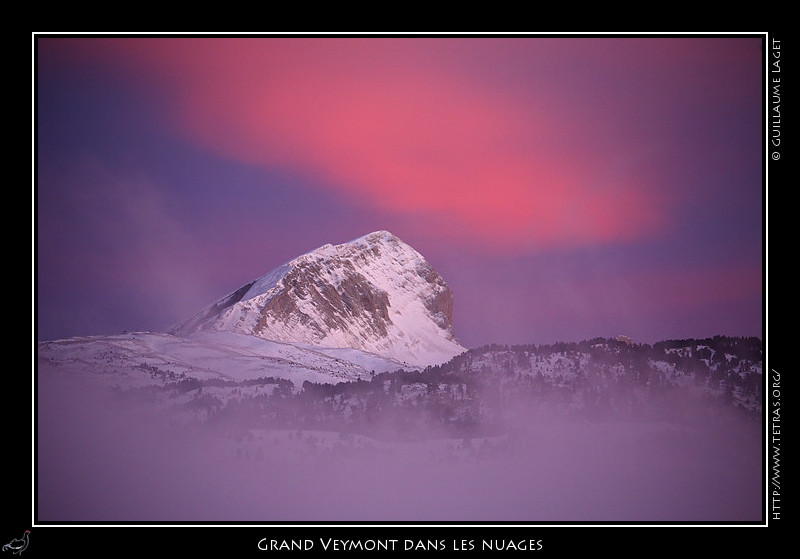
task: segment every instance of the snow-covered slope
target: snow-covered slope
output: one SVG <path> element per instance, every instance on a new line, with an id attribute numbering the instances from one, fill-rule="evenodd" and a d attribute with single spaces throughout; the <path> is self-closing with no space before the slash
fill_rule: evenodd
<path id="1" fill-rule="evenodd" d="M 326 245 L 294 259 L 224 297 L 173 330 L 173 334 L 183 336 L 202 331 L 224 331 L 246 334 L 267 340 L 307 344 L 327 348 L 352 348 L 376 354 L 412 366 L 421 366 L 441 363 L 466 350 L 455 339 L 452 326 L 452 292 L 443 279 L 417 251 L 387 231 L 378 231 L 339 245 Z"/>
<path id="2" fill-rule="evenodd" d="M 38 366 L 40 374 L 60 374 L 122 389 L 139 388 L 186 380 L 208 381 L 213 380 L 239 382 L 269 377 L 289 380 L 299 389 L 305 381 L 325 384 L 368 379 L 375 373 L 398 370 L 401 364 L 375 355 L 351 349 L 328 349 L 270 341 L 255 337 L 228 332 L 202 332 L 183 338 L 168 334 L 148 332 L 135 332 L 120 335 L 80 337 L 38 343 Z"/>

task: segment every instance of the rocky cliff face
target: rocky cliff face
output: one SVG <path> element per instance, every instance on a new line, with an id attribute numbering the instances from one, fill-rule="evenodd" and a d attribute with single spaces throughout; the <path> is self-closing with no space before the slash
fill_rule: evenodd
<path id="1" fill-rule="evenodd" d="M 340 245 L 327 245 L 294 259 L 221 299 L 173 331 L 182 336 L 201 330 L 224 330 L 253 335 L 266 339 L 330 347 L 348 347 L 371 352 L 411 365 L 425 365 L 443 362 L 464 351 L 455 338 L 452 326 L 453 295 L 446 282 L 417 251 L 387 231 L 379 231 Z"/>

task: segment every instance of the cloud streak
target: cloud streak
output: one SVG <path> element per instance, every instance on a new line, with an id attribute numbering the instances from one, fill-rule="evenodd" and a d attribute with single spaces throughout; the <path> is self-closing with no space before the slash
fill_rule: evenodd
<path id="1" fill-rule="evenodd" d="M 487 45 L 485 40 L 334 39 L 141 39 L 103 40 L 103 52 L 139 76 L 160 84 L 173 106 L 175 126 L 181 134 L 224 157 L 261 166 L 300 169 L 321 180 L 325 186 L 369 206 L 405 215 L 428 214 L 448 226 L 449 235 L 538 250 L 622 241 L 655 235 L 667 227 L 665 201 L 617 131 L 600 131 L 586 107 L 560 103 L 563 83 L 535 80 L 523 88 L 503 87 L 484 71 L 469 69 L 470 55 L 478 56 Z M 494 46 L 511 53 L 521 73 L 559 51 L 564 42 L 497 42 Z M 630 123 L 616 103 L 605 102 L 603 118 Z M 455 62 L 453 46 L 463 50 Z M 629 151 L 618 154 L 620 144 Z"/>

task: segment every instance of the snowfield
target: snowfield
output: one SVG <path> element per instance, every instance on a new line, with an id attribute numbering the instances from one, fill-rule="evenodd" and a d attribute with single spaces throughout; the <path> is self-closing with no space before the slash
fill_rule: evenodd
<path id="1" fill-rule="evenodd" d="M 142 387 L 185 379 L 241 381 L 269 377 L 291 380 L 299 389 L 305 381 L 315 383 L 332 383 L 370 378 L 372 374 L 403 368 L 400 363 L 372 354 L 350 348 L 316 348 L 306 345 L 271 341 L 248 335 L 229 332 L 202 331 L 185 338 L 163 333 L 137 332 L 111 336 L 79 337 L 39 343 L 38 354 L 39 375 L 58 374 L 84 378 L 122 388 Z"/>

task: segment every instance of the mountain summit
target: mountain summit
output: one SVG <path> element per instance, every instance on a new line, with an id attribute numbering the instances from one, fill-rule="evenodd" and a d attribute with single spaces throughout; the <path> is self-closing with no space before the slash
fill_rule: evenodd
<path id="1" fill-rule="evenodd" d="M 274 341 L 300 343 L 324 347 L 353 348 L 374 353 L 410 365 L 421 366 L 443 362 L 466 350 L 455 339 L 452 326 L 452 292 L 444 280 L 417 251 L 387 231 L 378 231 L 339 245 L 328 244 L 294 259 L 224 297 L 173 330 L 174 334 L 185 336 L 201 330 L 220 330 L 247 334 Z"/>

